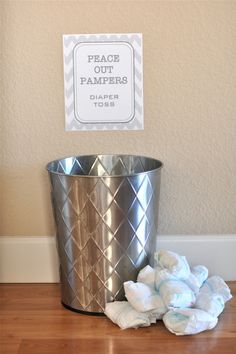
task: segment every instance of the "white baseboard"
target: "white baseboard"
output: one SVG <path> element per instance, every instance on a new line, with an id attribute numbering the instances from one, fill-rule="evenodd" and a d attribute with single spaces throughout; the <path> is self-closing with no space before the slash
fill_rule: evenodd
<path id="1" fill-rule="evenodd" d="M 36 237 L 1 236 L 0 239 L 0 283 L 50 283 L 59 281 L 58 267 L 58 259 L 57 255 L 55 237 Z M 207 266 L 211 275 L 216 274 L 221 276 L 226 280 L 236 280 L 236 259 L 235 255 L 236 245 L 236 235 L 199 235 L 195 236 L 191 235 L 159 235 L 157 238 L 157 249 L 166 249 L 171 250 L 186 256 L 191 266 L 192 265 L 202 264 Z"/>
<path id="2" fill-rule="evenodd" d="M 56 246 L 55 237 L 40 237 L 36 236 L 32 237 L 4 236 L 0 238 L 0 283 L 51 283 L 59 281 L 58 267 L 58 260 Z"/>

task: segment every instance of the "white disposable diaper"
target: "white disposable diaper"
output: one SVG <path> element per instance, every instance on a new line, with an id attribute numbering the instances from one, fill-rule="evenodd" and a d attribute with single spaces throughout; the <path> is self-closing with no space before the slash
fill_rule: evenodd
<path id="1" fill-rule="evenodd" d="M 191 272 L 188 278 L 184 280 L 184 283 L 193 291 L 195 295 L 198 294 L 200 287 L 201 286 L 199 281 L 197 277 L 192 273 Z"/>
<path id="2" fill-rule="evenodd" d="M 218 319 L 212 316 L 208 313 L 202 310 L 196 309 L 186 309 L 173 309 L 167 312 L 163 317 L 163 321 L 168 330 L 173 333 L 177 335 L 187 335 L 196 334 L 201 332 L 205 330 L 209 330 L 215 327 L 218 321 Z"/>
<path id="3" fill-rule="evenodd" d="M 185 257 L 181 256 L 174 252 L 162 250 L 159 251 L 154 254 L 154 258 L 157 263 L 161 268 L 164 268 L 170 271 L 173 275 L 177 277 L 177 278 L 186 279 L 189 277 L 190 273 L 190 268 L 188 263 Z"/>
<path id="4" fill-rule="evenodd" d="M 226 302 L 232 298 L 232 296 L 230 290 L 228 286 L 220 276 L 211 276 L 213 277 L 209 277 L 203 284 L 200 290 L 203 293 L 214 293 L 218 294 L 222 296 L 224 300 L 224 302 Z"/>
<path id="5" fill-rule="evenodd" d="M 154 288 L 152 288 L 149 286 L 145 284 L 138 282 L 136 283 L 132 281 L 128 281 L 124 283 L 124 285 L 125 295 L 128 301 L 135 310 L 139 312 L 144 312 L 154 310 L 160 314 L 161 314 L 165 313 L 167 309 L 166 308 L 162 299 L 157 293 Z"/>
<path id="6" fill-rule="evenodd" d="M 207 312 L 213 316 L 213 317 L 217 317 L 223 312 L 224 308 L 224 300 L 222 296 L 218 294 L 212 293 L 205 293 L 200 292 L 197 297 L 194 307 L 198 309 L 201 309 Z"/>
<path id="7" fill-rule="evenodd" d="M 198 280 L 200 288 L 201 287 L 203 283 L 208 277 L 208 270 L 205 266 L 201 265 L 198 265 L 191 268 L 191 272 Z"/>
<path id="8" fill-rule="evenodd" d="M 150 318 L 150 314 L 148 313 L 140 313 L 133 309 L 133 308 L 128 302 L 124 301 L 114 301 L 116 302 L 107 303 L 105 307 L 105 311 L 104 312 L 109 319 L 116 324 L 122 329 L 145 327 L 150 326 L 151 323 Z"/>
<path id="9" fill-rule="evenodd" d="M 192 307 L 194 304 L 196 299 L 193 292 L 185 283 L 174 276 L 166 269 L 156 271 L 155 279 L 156 289 L 160 295 L 165 305 L 168 309 L 171 308 Z"/>
<path id="10" fill-rule="evenodd" d="M 143 283 L 153 288 L 155 287 L 155 269 L 153 268 L 149 265 L 148 265 L 142 269 L 139 273 L 137 278 L 137 282 Z"/>

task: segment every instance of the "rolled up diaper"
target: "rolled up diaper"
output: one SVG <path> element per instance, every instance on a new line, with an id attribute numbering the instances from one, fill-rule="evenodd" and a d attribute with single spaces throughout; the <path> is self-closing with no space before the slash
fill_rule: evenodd
<path id="1" fill-rule="evenodd" d="M 184 280 L 184 283 L 193 291 L 195 295 L 199 293 L 200 285 L 199 281 L 196 276 L 192 273 L 191 272 L 188 278 Z"/>
<path id="2" fill-rule="evenodd" d="M 155 281 L 156 289 L 162 298 L 165 305 L 168 309 L 173 308 L 181 308 L 190 307 L 194 305 L 196 299 L 193 292 L 185 283 L 174 276 L 166 269 L 161 269 L 163 270 L 156 271 Z"/>
<path id="3" fill-rule="evenodd" d="M 154 310 L 160 314 L 164 314 L 167 310 L 161 297 L 157 293 L 154 289 L 147 285 L 139 282 L 135 283 L 132 281 L 128 281 L 124 283 L 124 285 L 125 295 L 128 301 L 136 311 L 140 312 L 144 312 Z"/>
<path id="4" fill-rule="evenodd" d="M 163 317 L 163 321 L 167 329 L 171 332 L 177 335 L 187 335 L 196 334 L 201 332 L 205 330 L 209 330 L 215 327 L 218 321 L 218 319 L 212 316 L 208 313 L 202 310 L 196 309 L 186 309 L 173 309 L 167 312 Z"/>
<path id="5" fill-rule="evenodd" d="M 221 295 L 223 298 L 224 302 L 226 302 L 232 298 L 232 296 L 230 290 L 228 286 L 220 276 L 213 276 L 211 277 L 210 277 L 205 281 L 200 289 L 201 293 L 215 293 Z"/>
<path id="6" fill-rule="evenodd" d="M 207 312 L 214 317 L 217 317 L 223 312 L 224 308 L 224 300 L 222 296 L 218 294 L 212 293 L 205 293 L 200 292 L 197 297 L 196 302 L 194 306 L 195 308 L 203 310 Z"/>
<path id="7" fill-rule="evenodd" d="M 185 257 L 183 256 L 178 255 L 178 254 L 171 251 L 160 250 L 160 251 L 155 253 L 154 258 L 157 263 L 160 267 L 164 269 L 165 268 L 172 274 L 178 278 L 185 279 L 189 278 L 190 272 L 190 268 L 188 263 Z"/>
<path id="8" fill-rule="evenodd" d="M 118 325 L 121 329 L 135 328 L 142 327 L 146 327 L 150 326 L 151 323 L 150 318 L 150 314 L 148 313 L 140 313 L 138 312 L 134 309 L 132 307 L 128 302 L 124 301 L 114 301 L 116 302 L 107 303 L 105 307 L 105 311 L 104 312 L 109 319 L 114 323 Z"/>
<path id="9" fill-rule="evenodd" d="M 139 273 L 137 278 L 137 282 L 143 283 L 153 288 L 155 288 L 155 269 L 150 266 L 151 265 L 148 265 L 142 269 Z"/>
<path id="10" fill-rule="evenodd" d="M 203 283 L 208 277 L 208 270 L 205 266 L 201 265 L 196 265 L 198 266 L 195 266 L 191 268 L 191 272 L 197 279 L 199 283 L 200 288 L 201 287 Z"/>

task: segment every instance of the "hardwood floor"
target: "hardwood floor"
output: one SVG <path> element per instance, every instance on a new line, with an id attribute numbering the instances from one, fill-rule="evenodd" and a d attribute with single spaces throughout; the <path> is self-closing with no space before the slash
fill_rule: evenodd
<path id="1" fill-rule="evenodd" d="M 60 303 L 60 292 L 58 284 L 1 284 L 0 289 L 0 354 L 7 354 L 104 354 L 186 354 L 218 353 L 231 354 L 236 353 L 236 297 L 226 304 L 226 309 L 220 317 L 218 325 L 214 330 L 208 331 L 192 336 L 178 337 L 168 332 L 161 321 L 147 328 L 131 329 L 123 331 L 105 317 L 98 317 L 82 315 L 72 312 L 63 308 Z M 234 297 L 236 294 L 236 282 L 230 282 L 230 286 Z"/>

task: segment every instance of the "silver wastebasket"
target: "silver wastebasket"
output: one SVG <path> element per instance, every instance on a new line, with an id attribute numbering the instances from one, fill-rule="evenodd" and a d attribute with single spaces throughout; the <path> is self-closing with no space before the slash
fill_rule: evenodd
<path id="1" fill-rule="evenodd" d="M 51 183 L 51 195 L 57 234 L 57 245 L 59 254 L 62 304 L 69 309 L 90 314 L 102 314 L 106 303 L 115 300 L 124 300 L 123 282 L 127 280 L 135 280 L 140 269 L 152 261 L 157 231 L 160 178 L 162 163 L 158 160 L 142 156 L 124 155 L 87 155 L 66 158 L 50 162 L 47 166 Z"/>

